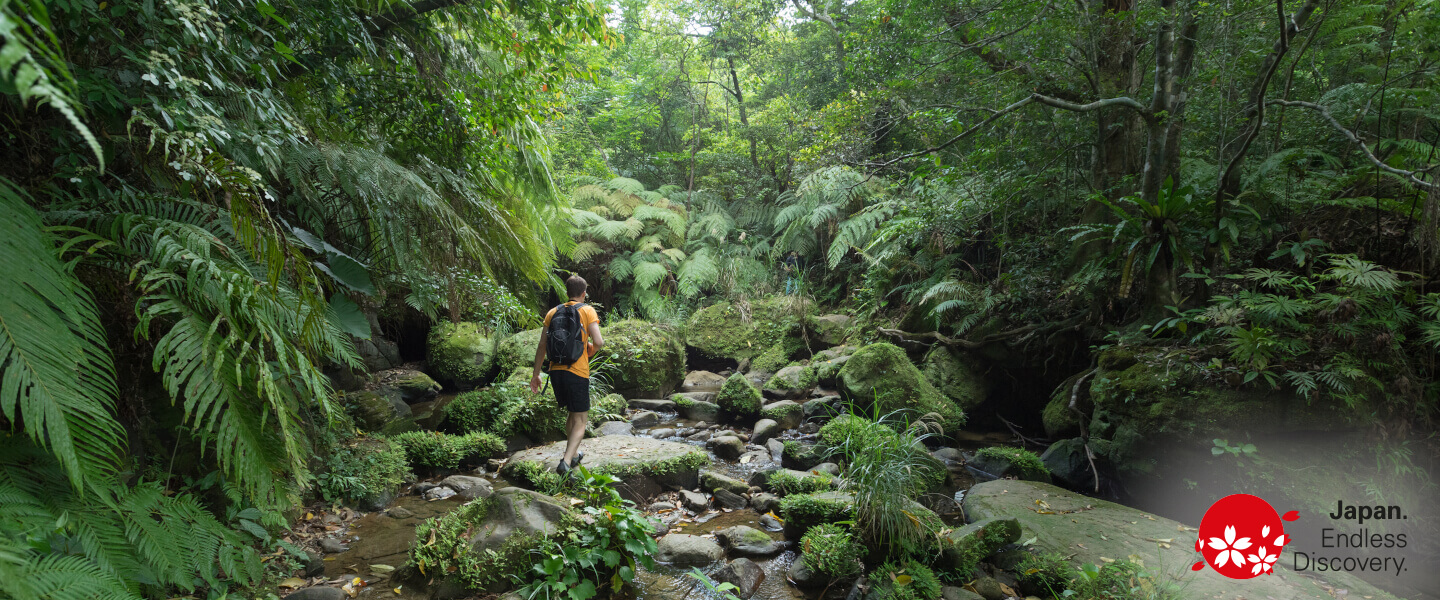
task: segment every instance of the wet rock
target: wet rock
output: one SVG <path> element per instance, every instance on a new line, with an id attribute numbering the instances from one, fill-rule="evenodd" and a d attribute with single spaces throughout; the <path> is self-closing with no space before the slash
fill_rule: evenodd
<path id="1" fill-rule="evenodd" d="M 463 390 L 486 384 L 493 376 L 495 369 L 494 355 L 496 347 L 486 329 L 478 323 L 472 322 L 453 323 L 446 321 L 438 324 L 431 329 L 427 342 L 428 362 L 429 368 L 439 382 L 450 388 Z"/>
<path id="2" fill-rule="evenodd" d="M 583 464 L 590 469 L 627 474 L 616 488 L 624 498 L 637 502 L 643 502 L 665 490 L 694 489 L 697 484 L 699 467 L 708 461 L 704 450 L 685 443 L 658 440 L 647 437 L 610 435 L 583 440 L 580 448 L 586 455 Z M 518 485 L 534 487 L 535 482 L 528 480 L 528 473 L 535 471 L 535 462 L 544 470 L 552 469 L 565 450 L 565 441 L 545 445 L 514 453 L 500 473 L 509 481 Z"/>
<path id="3" fill-rule="evenodd" d="M 286 596 L 287 599 L 296 600 L 347 600 L 347 595 L 342 589 L 333 587 L 323 586 L 314 586 L 297 590 Z"/>
<path id="4" fill-rule="evenodd" d="M 827 419 L 843 412 L 843 401 L 839 396 L 833 395 L 812 399 L 802 405 L 803 413 L 805 419 Z"/>
<path id="5" fill-rule="evenodd" d="M 764 514 L 778 509 L 781 500 L 773 494 L 763 493 L 752 494 L 750 501 L 750 506 L 758 513 Z"/>
<path id="6" fill-rule="evenodd" d="M 653 426 L 660 422 L 660 416 L 655 412 L 647 410 L 641 410 L 631 416 L 630 421 L 633 426 L 639 428 L 645 428 Z"/>
<path id="7" fill-rule="evenodd" d="M 686 436 L 686 439 L 690 441 L 701 442 L 708 441 L 711 437 L 711 433 L 708 431 L 702 431 Z"/>
<path id="8" fill-rule="evenodd" d="M 412 416 L 412 411 L 409 405 L 402 399 L 399 391 L 392 388 L 381 388 L 376 390 L 367 390 L 345 393 L 343 399 L 348 411 L 352 414 L 357 425 L 363 430 L 371 432 L 384 431 L 388 433 L 398 433 L 402 431 L 393 431 L 400 422 Z"/>
<path id="9" fill-rule="evenodd" d="M 705 421 L 702 420 L 697 422 L 694 426 L 695 429 L 699 430 L 703 429 L 707 429 L 711 426 Z"/>
<path id="10" fill-rule="evenodd" d="M 797 430 L 798 432 L 805 435 L 812 435 L 818 433 L 821 427 L 817 422 L 808 422 L 801 424 Z"/>
<path id="11" fill-rule="evenodd" d="M 801 404 L 788 400 L 781 400 L 764 406 L 761 411 L 761 417 L 772 419 L 780 423 L 781 429 L 792 429 L 798 426 L 802 422 L 804 410 Z"/>
<path id="12" fill-rule="evenodd" d="M 797 443 L 784 444 L 781 462 L 783 467 L 801 471 L 807 471 L 824 461 L 826 455 L 813 444 Z"/>
<path id="13" fill-rule="evenodd" d="M 759 521 L 760 525 L 768 531 L 783 531 L 783 524 L 776 518 L 769 514 L 765 514 L 760 517 Z"/>
<path id="14" fill-rule="evenodd" d="M 703 494 L 695 491 L 681 491 L 681 500 L 685 508 L 697 513 L 705 511 L 709 509 L 710 503 L 709 499 Z"/>
<path id="15" fill-rule="evenodd" d="M 764 444 L 771 455 L 773 461 L 778 462 L 781 460 L 783 453 L 783 442 L 774 438 L 767 440 Z"/>
<path id="16" fill-rule="evenodd" d="M 716 388 L 724 383 L 724 377 L 712 372 L 701 370 L 688 372 L 681 384 L 680 389 L 688 391 L 697 388 Z"/>
<path id="17" fill-rule="evenodd" d="M 767 485 L 768 477 L 773 473 L 780 469 L 772 466 L 753 471 L 747 480 L 748 486 L 755 487 L 759 487 L 763 488 Z"/>
<path id="18" fill-rule="evenodd" d="M 438 484 L 430 482 L 421 482 L 415 484 L 412 488 L 413 493 L 417 495 L 422 495 L 426 492 L 439 486 Z"/>
<path id="19" fill-rule="evenodd" d="M 899 347 L 883 342 L 865 346 L 855 352 L 840 370 L 837 385 L 842 395 L 856 403 L 874 407 L 882 414 L 904 409 L 912 410 L 917 414 L 937 413 L 940 417 L 938 422 L 946 433 L 958 431 L 965 421 L 965 412 L 932 385 Z"/>
<path id="20" fill-rule="evenodd" d="M 477 477 L 461 475 L 453 475 L 443 479 L 440 483 L 441 486 L 447 487 L 457 492 L 461 492 L 475 486 L 484 486 L 489 487 L 490 483 L 485 479 Z"/>
<path id="21" fill-rule="evenodd" d="M 942 587 L 942 600 L 982 600 L 983 596 L 969 590 L 963 588 L 951 586 Z"/>
<path id="22" fill-rule="evenodd" d="M 652 503 L 646 507 L 646 512 L 656 512 L 664 510 L 671 510 L 675 509 L 675 504 L 668 502 L 657 502 Z"/>
<path id="23" fill-rule="evenodd" d="M 426 500 L 433 501 L 449 498 L 456 495 L 456 492 L 452 489 L 448 487 L 436 487 L 426 491 L 423 495 Z"/>
<path id="24" fill-rule="evenodd" d="M 469 540 L 473 552 L 482 553 L 488 550 L 500 551 L 507 538 L 513 535 L 553 535 L 561 529 L 561 522 L 570 511 L 563 502 L 546 495 L 516 487 L 499 489 L 491 498 L 483 520 L 474 527 L 475 532 Z"/>
<path id="25" fill-rule="evenodd" d="M 950 464 L 960 464 L 964 461 L 962 452 L 955 448 L 941 448 L 932 452 L 932 456 L 943 463 Z"/>
<path id="26" fill-rule="evenodd" d="M 324 574 L 325 567 L 322 554 L 314 551 L 307 551 L 303 565 L 305 577 L 317 577 Z"/>
<path id="27" fill-rule="evenodd" d="M 743 525 L 737 525 L 714 532 L 717 539 L 732 555 L 759 557 L 773 556 L 783 551 L 788 546 L 784 542 L 774 540 L 765 532 Z"/>
<path id="28" fill-rule="evenodd" d="M 1020 523 L 1015 518 L 987 518 L 975 521 L 950 533 L 949 538 L 950 543 L 945 552 L 945 558 L 954 570 L 972 569 L 974 560 L 987 557 L 1003 546 L 1018 541 L 1021 533 Z"/>
<path id="29" fill-rule="evenodd" d="M 487 459 L 485 469 L 490 472 L 498 472 L 505 463 L 505 459 Z"/>
<path id="30" fill-rule="evenodd" d="M 735 592 L 742 599 L 751 597 L 759 587 L 766 577 L 763 568 L 747 558 L 738 558 L 731 561 L 713 576 L 716 581 L 732 583 L 738 588 Z"/>
<path id="31" fill-rule="evenodd" d="M 739 458 L 739 463 L 744 464 L 757 465 L 770 461 L 770 454 L 768 450 L 756 449 L 747 452 Z"/>
<path id="32" fill-rule="evenodd" d="M 712 491 L 720 489 L 725 489 L 737 494 L 743 494 L 747 492 L 749 487 L 747 483 L 710 470 L 702 470 L 699 474 L 701 489 L 708 491 Z"/>
<path id="33" fill-rule="evenodd" d="M 738 437 L 731 435 L 727 435 L 713 438 L 707 443 L 719 458 L 727 460 L 736 460 L 745 450 L 744 442 Z"/>
<path id="34" fill-rule="evenodd" d="M 664 399 L 629 399 L 627 402 L 629 407 L 633 409 L 672 413 L 676 412 L 676 406 L 673 401 Z"/>
<path id="35" fill-rule="evenodd" d="M 596 429 L 597 435 L 602 436 L 616 435 L 625 436 L 633 435 L 634 424 L 622 421 L 607 421 L 600 424 Z"/>
<path id="36" fill-rule="evenodd" d="M 397 519 L 403 519 L 413 517 L 414 513 L 408 509 L 401 507 L 394 507 L 385 512 L 386 515 Z"/>
<path id="37" fill-rule="evenodd" d="M 721 559 L 723 555 L 723 550 L 715 541 L 696 535 L 672 533 L 664 536 L 659 539 L 655 556 L 656 560 L 678 566 L 706 566 Z"/>
<path id="38" fill-rule="evenodd" d="M 465 500 L 473 500 L 481 498 L 486 498 L 492 495 L 494 492 L 492 485 L 487 481 L 482 485 L 475 485 L 459 492 L 458 495 Z"/>
<path id="39" fill-rule="evenodd" d="M 342 553 L 348 550 L 348 547 L 341 543 L 338 539 L 331 537 L 328 537 L 319 539 L 319 545 L 322 551 L 328 554 Z"/>
<path id="40" fill-rule="evenodd" d="M 970 584 L 977 593 L 986 600 L 1004 600 L 1010 596 L 1002 588 L 1000 582 L 993 578 L 989 577 L 980 577 Z"/>
<path id="41" fill-rule="evenodd" d="M 1040 456 L 1040 460 L 1050 472 L 1053 480 L 1065 486 L 1078 489 L 1086 485 L 1093 485 L 1094 477 L 1084 447 L 1084 442 L 1079 438 L 1073 438 L 1058 441 L 1050 445 Z M 1104 455 L 1095 457 L 1097 464 L 1105 460 Z"/>
<path id="42" fill-rule="evenodd" d="M 756 444 L 761 444 L 781 434 L 783 430 L 779 423 L 771 419 L 761 419 L 756 423 L 752 437 Z"/>
<path id="43" fill-rule="evenodd" d="M 715 490 L 714 494 L 714 498 L 716 502 L 725 508 L 733 510 L 737 510 L 745 508 L 749 502 L 742 496 L 723 488 Z"/>
<path id="44" fill-rule="evenodd" d="M 651 437 L 658 439 L 665 439 L 674 436 L 676 432 L 674 429 L 666 428 L 656 429 L 650 431 Z"/>
<path id="45" fill-rule="evenodd" d="M 816 472 L 825 473 L 835 477 L 840 476 L 841 472 L 840 468 L 837 464 L 830 462 L 826 462 L 816 465 L 809 470 L 812 472 Z"/>
<path id="46" fill-rule="evenodd" d="M 392 503 L 398 496 L 397 490 L 385 490 L 365 496 L 356 501 L 356 506 L 364 511 L 371 512 L 378 512 L 383 510 Z"/>
<path id="47" fill-rule="evenodd" d="M 817 333 L 818 341 L 829 346 L 837 346 L 843 343 L 847 327 L 852 321 L 852 316 L 840 314 L 829 314 L 815 317 L 812 322 L 813 327 Z"/>

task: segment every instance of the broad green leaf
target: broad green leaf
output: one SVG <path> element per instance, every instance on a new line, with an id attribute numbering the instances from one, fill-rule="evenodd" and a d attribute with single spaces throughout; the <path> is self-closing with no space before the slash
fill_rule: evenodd
<path id="1" fill-rule="evenodd" d="M 367 340 L 371 338 L 372 333 L 368 319 L 358 305 L 342 294 L 337 293 L 330 299 L 330 305 L 334 318 L 334 323 L 342 330 L 357 338 Z"/>

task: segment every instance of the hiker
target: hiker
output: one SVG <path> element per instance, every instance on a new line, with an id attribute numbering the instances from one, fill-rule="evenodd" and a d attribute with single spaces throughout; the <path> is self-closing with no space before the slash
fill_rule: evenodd
<path id="1" fill-rule="evenodd" d="M 791 250 L 784 260 L 783 267 L 786 275 L 785 290 L 785 295 L 792 295 L 799 290 L 799 270 L 800 266 L 798 252 Z"/>
<path id="2" fill-rule="evenodd" d="M 600 330 L 598 316 L 594 308 L 585 303 L 587 283 L 580 275 L 571 275 L 566 281 L 568 302 L 551 309 L 544 318 L 544 326 L 536 352 L 530 386 L 532 393 L 539 394 L 541 387 L 540 371 L 543 363 L 549 358 L 548 372 L 555 392 L 557 403 L 569 412 L 566 424 L 567 442 L 565 451 L 555 469 L 558 474 L 565 475 L 585 457 L 579 450 L 579 444 L 585 433 L 590 405 L 589 358 L 604 346 Z"/>

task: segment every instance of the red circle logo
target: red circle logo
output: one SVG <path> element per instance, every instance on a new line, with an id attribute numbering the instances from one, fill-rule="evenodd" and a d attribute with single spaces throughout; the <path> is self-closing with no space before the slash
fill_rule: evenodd
<path id="1" fill-rule="evenodd" d="M 1204 561 L 1195 563 L 1191 570 L 1200 570 L 1206 563 L 1221 574 L 1233 579 L 1248 579 L 1264 574 L 1273 574 L 1273 566 L 1278 560 L 1282 547 L 1290 541 L 1284 532 L 1282 519 L 1274 508 L 1261 498 L 1247 494 L 1234 494 L 1218 500 L 1208 509 L 1201 522 L 1196 543 L 1196 551 L 1201 553 Z M 1294 520 L 1299 515 L 1292 510 L 1286 514 L 1284 520 Z"/>

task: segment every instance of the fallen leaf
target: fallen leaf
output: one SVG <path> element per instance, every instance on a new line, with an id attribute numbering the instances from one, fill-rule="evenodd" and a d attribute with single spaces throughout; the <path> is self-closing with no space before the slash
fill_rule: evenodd
<path id="1" fill-rule="evenodd" d="M 371 564 L 370 568 L 372 572 L 389 573 L 394 571 L 395 567 L 390 565 L 382 564 Z"/>
<path id="2" fill-rule="evenodd" d="M 305 586 L 308 582 L 304 579 L 296 577 L 291 577 L 280 582 L 278 587 L 291 588 L 299 588 Z"/>
<path id="3" fill-rule="evenodd" d="M 398 586 L 392 590 L 396 595 L 400 595 L 401 594 L 401 590 L 403 586 Z"/>
<path id="4" fill-rule="evenodd" d="M 1103 562 L 1107 563 L 1111 563 L 1115 562 L 1115 559 L 1111 558 L 1103 557 L 1103 556 L 1099 559 Z"/>
<path id="5" fill-rule="evenodd" d="M 741 464 L 745 464 L 751 461 L 755 455 L 748 454 L 741 456 L 739 461 Z"/>

